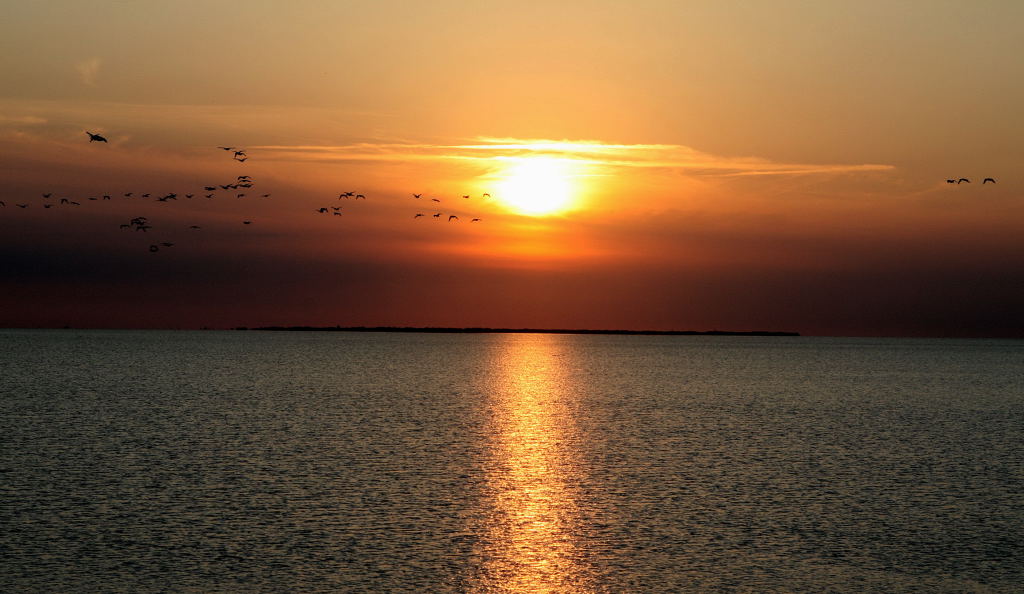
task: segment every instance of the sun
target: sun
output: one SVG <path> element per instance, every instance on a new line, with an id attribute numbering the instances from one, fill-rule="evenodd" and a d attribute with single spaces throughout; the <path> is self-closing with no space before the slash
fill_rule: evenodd
<path id="1" fill-rule="evenodd" d="M 574 192 L 572 166 L 564 159 L 534 156 L 518 159 L 511 162 L 509 166 L 499 177 L 495 193 L 495 197 L 516 212 L 534 216 L 550 215 L 567 209 L 571 206 Z"/>

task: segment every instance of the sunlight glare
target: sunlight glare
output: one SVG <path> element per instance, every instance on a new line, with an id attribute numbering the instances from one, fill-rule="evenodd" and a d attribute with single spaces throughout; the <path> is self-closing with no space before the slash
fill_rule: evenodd
<path id="1" fill-rule="evenodd" d="M 549 157 L 530 157 L 514 160 L 501 176 L 496 189 L 496 197 L 513 210 L 522 214 L 537 216 L 548 215 L 567 210 L 573 198 L 573 174 L 571 166 L 566 160 Z"/>

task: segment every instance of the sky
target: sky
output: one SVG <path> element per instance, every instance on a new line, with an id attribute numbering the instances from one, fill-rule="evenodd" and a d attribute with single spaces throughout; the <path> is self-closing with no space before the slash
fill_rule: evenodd
<path id="1" fill-rule="evenodd" d="M 0 27 L 0 327 L 219 328 L 272 325 L 415 326 L 688 330 L 778 330 L 835 336 L 1024 337 L 1024 59 L 1024 3 L 1015 1 L 475 2 L 85 2 L 13 2 Z M 222 189 L 249 175 L 252 187 Z M 245 150 L 241 162 L 218 146 Z M 85 131 L 101 134 L 108 142 L 90 142 Z M 129 223 L 145 216 L 148 230 Z"/>

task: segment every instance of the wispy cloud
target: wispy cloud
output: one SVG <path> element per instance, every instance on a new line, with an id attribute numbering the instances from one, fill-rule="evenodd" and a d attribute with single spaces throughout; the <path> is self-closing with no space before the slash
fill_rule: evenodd
<path id="1" fill-rule="evenodd" d="M 358 143 L 328 146 L 310 145 L 271 145 L 251 147 L 256 150 L 264 150 L 283 160 L 350 161 L 472 160 L 484 163 L 526 159 L 540 156 L 568 160 L 583 165 L 593 165 L 614 168 L 651 168 L 680 170 L 695 175 L 734 176 L 759 175 L 801 175 L 893 170 L 893 166 L 882 164 L 845 164 L 777 162 L 757 157 L 727 157 L 705 153 L 684 145 L 664 144 L 612 144 L 589 140 L 518 139 L 483 137 L 467 143 L 447 144 L 401 143 Z"/>
<path id="2" fill-rule="evenodd" d="M 76 63 L 75 68 L 81 82 L 88 86 L 96 86 L 98 76 L 101 63 L 100 58 L 93 57 Z"/>

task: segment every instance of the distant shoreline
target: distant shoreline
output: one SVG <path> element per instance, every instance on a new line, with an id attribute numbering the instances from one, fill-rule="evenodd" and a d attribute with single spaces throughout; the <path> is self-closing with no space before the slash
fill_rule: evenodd
<path id="1" fill-rule="evenodd" d="M 508 328 L 483 328 L 479 327 L 467 328 L 435 327 L 368 327 L 362 326 L 352 327 L 330 326 L 325 327 L 307 326 L 265 326 L 263 327 L 237 327 L 232 330 L 279 331 L 378 332 L 427 333 L 466 333 L 470 334 L 489 333 L 505 333 L 518 334 L 523 333 L 609 335 L 658 335 L 681 336 L 775 336 L 796 337 L 801 335 L 797 332 L 769 331 L 724 331 L 714 330 L 710 331 L 640 330 L 618 330 L 612 329 L 600 330 L 578 329 Z"/>

